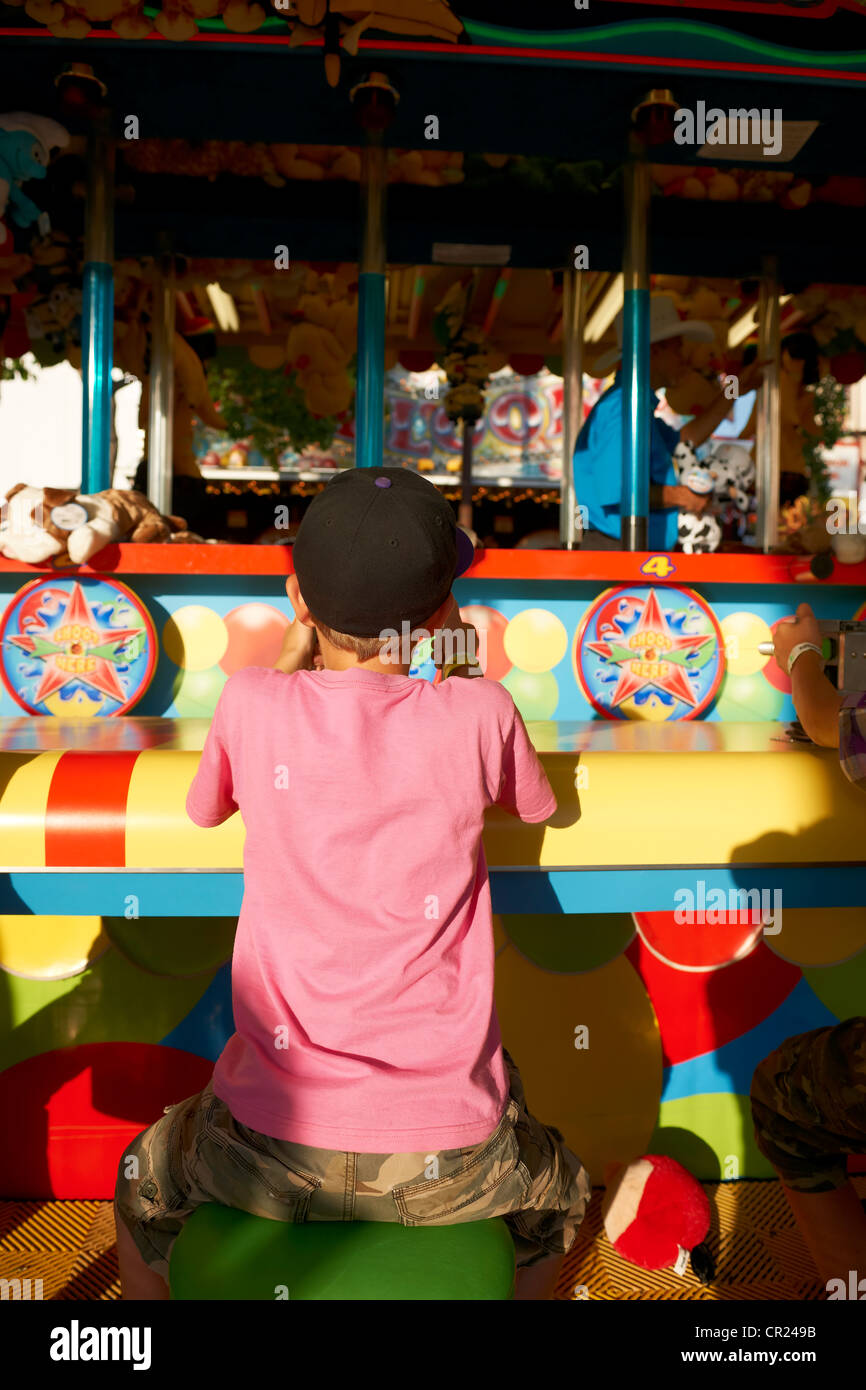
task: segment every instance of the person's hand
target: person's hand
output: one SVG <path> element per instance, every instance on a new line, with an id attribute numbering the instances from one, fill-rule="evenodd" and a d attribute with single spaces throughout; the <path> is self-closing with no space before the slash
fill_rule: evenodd
<path id="1" fill-rule="evenodd" d="M 303 623 L 296 617 L 285 629 L 279 656 L 273 668 L 287 674 L 299 670 L 323 669 L 324 661 L 318 649 L 316 629 Z"/>
<path id="2" fill-rule="evenodd" d="M 798 606 L 795 618 L 779 623 L 774 632 L 774 656 L 779 669 L 787 676 L 788 672 L 787 665 L 789 656 L 794 647 L 802 643 L 812 643 L 820 649 L 822 645 L 822 638 L 817 620 L 811 607 L 805 602 Z"/>
<path id="3" fill-rule="evenodd" d="M 480 645 L 478 632 L 473 625 L 462 619 L 456 600 L 452 594 L 450 598 L 450 605 L 441 623 L 436 626 L 433 636 L 440 632 L 444 635 L 440 647 L 441 660 L 436 661 L 436 647 L 434 644 L 433 655 L 435 664 L 440 667 L 449 660 L 455 660 L 465 655 L 467 665 L 479 664 L 480 660 Z M 449 643 L 447 632 L 453 634 Z"/>
<path id="4" fill-rule="evenodd" d="M 662 495 L 666 506 L 697 515 L 703 515 L 712 500 L 710 494 L 697 494 L 683 484 L 672 486 L 666 486 Z"/>

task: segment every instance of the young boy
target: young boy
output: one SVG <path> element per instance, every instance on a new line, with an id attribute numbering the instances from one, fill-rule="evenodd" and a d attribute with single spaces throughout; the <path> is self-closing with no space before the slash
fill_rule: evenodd
<path id="1" fill-rule="evenodd" d="M 276 670 L 245 668 L 226 682 L 186 804 L 197 825 L 216 826 L 240 809 L 246 831 L 244 896 L 231 967 L 235 1031 L 203 1092 L 175 1106 L 137 1139 L 120 1163 L 116 1196 L 118 1247 L 125 1298 L 166 1298 L 170 1249 L 185 1219 L 202 1202 L 215 1201 L 277 1220 L 372 1220 L 437 1225 L 504 1216 L 515 1240 L 521 1297 L 547 1297 L 591 1197 L 589 1175 L 558 1133 L 528 1113 L 518 1072 L 502 1047 L 493 998 L 493 945 L 488 875 L 481 840 L 484 810 L 497 803 L 526 822 L 545 822 L 556 809 L 555 798 L 511 698 L 500 684 L 482 678 L 471 656 L 438 686 L 413 679 L 382 645 L 383 635 L 408 627 L 466 631 L 451 594 L 457 558 L 453 512 L 432 484 L 408 470 L 387 468 L 340 472 L 310 506 L 298 533 L 287 591 L 296 614 Z M 130 1152 L 138 1158 L 138 1181 L 123 1177 Z"/>
<path id="2" fill-rule="evenodd" d="M 846 1154 L 866 1152 L 866 1017 L 858 1017 L 788 1038 L 756 1068 L 750 1090 L 757 1145 L 779 1174 L 789 1205 L 824 1280 L 841 1278 L 847 1288 L 849 1270 L 866 1271 L 866 1216 L 846 1172 Z M 820 632 L 812 608 L 802 603 L 793 622 L 777 627 L 774 639 L 776 663 L 791 677 L 795 710 L 806 733 L 817 745 L 839 748 L 842 767 L 849 780 L 866 792 L 866 696 L 842 697 L 823 672 Z"/>

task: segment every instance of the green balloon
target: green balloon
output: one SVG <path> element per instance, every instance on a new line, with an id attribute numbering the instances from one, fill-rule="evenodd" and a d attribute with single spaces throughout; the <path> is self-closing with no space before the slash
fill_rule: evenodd
<path id="1" fill-rule="evenodd" d="M 173 684 L 173 697 L 177 715 L 183 717 L 209 717 L 213 715 L 220 693 L 228 678 L 225 672 L 217 665 L 201 671 L 179 669 Z"/>
<path id="2" fill-rule="evenodd" d="M 551 672 L 530 673 L 513 666 L 501 682 L 509 692 L 524 721 L 551 719 L 559 703 L 559 690 L 557 681 Z"/>
<path id="3" fill-rule="evenodd" d="M 728 673 L 724 678 L 715 707 L 720 720 L 731 722 L 773 721 L 778 719 L 784 704 L 784 695 L 773 687 L 758 671 L 752 674 L 740 675 Z"/>
<path id="4" fill-rule="evenodd" d="M 543 969 L 558 973 L 579 973 L 591 971 L 618 957 L 636 934 L 634 922 L 630 913 L 605 914 L 506 914 L 501 918 L 504 931 L 519 952 Z"/>
<path id="5" fill-rule="evenodd" d="M 821 1001 L 840 1021 L 863 1014 L 866 997 L 866 948 L 853 958 L 833 966 L 803 968 L 803 975 L 813 991 Z"/>
<path id="6" fill-rule="evenodd" d="M 103 921 L 103 928 L 114 946 L 133 964 L 154 975 L 176 978 L 190 978 L 217 969 L 231 958 L 237 922 L 237 917 L 127 919 L 123 917 L 105 917 Z"/>

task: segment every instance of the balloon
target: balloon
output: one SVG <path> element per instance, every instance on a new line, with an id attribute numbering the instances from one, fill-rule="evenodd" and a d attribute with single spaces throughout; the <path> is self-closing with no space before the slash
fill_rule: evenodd
<path id="1" fill-rule="evenodd" d="M 766 622 L 756 614 L 748 612 L 733 612 L 721 619 L 720 626 L 725 639 L 726 671 L 733 675 L 748 675 L 760 670 L 775 659 L 759 653 L 758 644 L 772 640 L 772 633 Z"/>
<path id="2" fill-rule="evenodd" d="M 727 721 L 751 722 L 778 719 L 784 704 L 783 695 L 763 678 L 763 672 L 749 675 L 725 675 L 715 709 L 719 719 Z"/>
<path id="3" fill-rule="evenodd" d="M 227 680 L 225 673 L 216 665 L 205 671 L 194 670 L 178 673 L 173 686 L 173 697 L 177 716 L 184 717 L 212 717 L 221 691 Z"/>
<path id="4" fill-rule="evenodd" d="M 284 634 L 290 620 L 286 615 L 272 605 L 254 602 L 241 605 L 227 614 L 223 620 L 228 634 L 228 644 L 218 664 L 228 676 L 247 666 L 273 667 L 279 655 Z"/>
<path id="5" fill-rule="evenodd" d="M 657 1020 L 642 981 L 624 956 L 585 974 L 553 974 L 537 968 L 509 945 L 496 959 L 496 1003 L 504 1043 L 519 1068 L 533 1112 L 544 1117 L 545 1123 L 557 1127 L 594 1177 L 601 1177 L 606 1163 L 645 1152 L 656 1120 L 662 1084 L 662 1059 Z"/>
<path id="6" fill-rule="evenodd" d="M 526 672 L 548 672 L 564 658 L 568 647 L 568 634 L 561 620 L 547 610 L 540 608 L 531 608 L 524 610 L 513 617 L 507 625 L 504 636 L 505 650 L 511 662 Z"/>
<path id="7" fill-rule="evenodd" d="M 11 915 L 0 915 L 0 970 L 32 980 L 61 980 L 80 974 L 107 949 L 110 943 L 103 930 L 103 918 L 96 916 Z"/>
<path id="8" fill-rule="evenodd" d="M 479 633 L 479 656 L 484 674 L 489 679 L 501 681 L 511 668 L 512 664 L 505 652 L 503 638 L 507 625 L 507 621 L 502 614 L 495 609 L 484 605 L 471 604 L 460 607 L 459 611 L 463 620 L 473 625 Z"/>
<path id="9" fill-rule="evenodd" d="M 772 655 L 762 669 L 762 674 L 774 689 L 788 695 L 792 694 L 792 686 L 790 678 L 781 669 Z M 783 618 L 773 623 L 770 630 L 770 640 L 774 639 L 777 629 L 789 619 Z"/>
<path id="10" fill-rule="evenodd" d="M 201 671 L 213 666 L 223 658 L 229 639 L 229 634 L 224 621 L 214 610 L 200 605 L 186 605 L 174 611 L 166 623 L 162 633 L 162 644 L 167 656 L 179 667 L 192 671 Z"/>
<path id="11" fill-rule="evenodd" d="M 634 936 L 634 923 L 629 913 L 597 914 L 507 914 L 500 919 L 505 935 L 522 955 L 543 969 L 558 973 L 575 973 L 593 970 L 619 956 Z"/>
<path id="12" fill-rule="evenodd" d="M 556 679 L 550 672 L 530 673 L 513 667 L 501 682 L 509 692 L 524 721 L 547 720 L 552 718 L 559 701 L 559 688 Z"/>

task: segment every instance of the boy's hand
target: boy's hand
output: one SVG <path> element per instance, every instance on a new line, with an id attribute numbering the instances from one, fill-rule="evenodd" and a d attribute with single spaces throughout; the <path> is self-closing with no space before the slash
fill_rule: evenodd
<path id="1" fill-rule="evenodd" d="M 480 643 L 478 633 L 474 626 L 462 619 L 457 603 L 452 593 L 450 606 L 436 631 L 444 634 L 440 653 L 442 660 L 435 662 L 436 649 L 434 645 L 434 662 L 439 668 L 450 659 L 455 660 L 465 655 L 466 659 L 465 666 L 459 668 L 457 673 L 480 665 Z M 450 645 L 444 635 L 449 632 L 453 634 L 453 639 Z"/>
<path id="2" fill-rule="evenodd" d="M 797 644 L 804 643 L 812 643 L 820 649 L 822 645 L 822 638 L 814 612 L 806 602 L 799 605 L 794 619 L 784 621 L 777 626 L 774 635 L 774 656 L 779 669 L 787 676 L 787 664 L 790 653 Z"/>
<path id="3" fill-rule="evenodd" d="M 285 630 L 280 653 L 274 668 L 285 673 L 290 673 L 299 670 L 323 669 L 323 659 L 318 649 L 316 628 L 305 625 L 295 618 Z"/>

